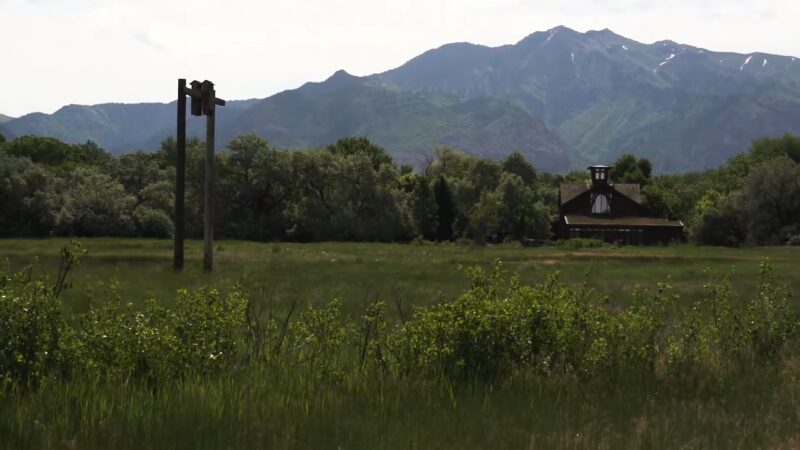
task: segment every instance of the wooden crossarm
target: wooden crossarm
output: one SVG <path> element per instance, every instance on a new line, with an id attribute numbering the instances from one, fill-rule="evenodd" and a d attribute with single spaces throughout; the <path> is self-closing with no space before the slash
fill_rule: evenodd
<path id="1" fill-rule="evenodd" d="M 202 90 L 195 89 L 188 87 L 184 87 L 184 94 L 193 98 L 202 99 Z M 227 102 L 223 99 L 215 98 L 215 105 L 220 106 L 225 106 Z"/>

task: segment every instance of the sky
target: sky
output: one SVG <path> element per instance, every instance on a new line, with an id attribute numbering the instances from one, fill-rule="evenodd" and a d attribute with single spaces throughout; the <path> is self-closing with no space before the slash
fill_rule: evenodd
<path id="1" fill-rule="evenodd" d="M 529 34 L 563 25 L 582 32 L 609 28 L 619 34 L 646 43 L 667 39 L 718 51 L 755 52 L 800 56 L 800 0 L 403 0 L 204 0 L 184 1 L 162 0 L 0 0 L 0 113 L 16 117 L 31 112 L 52 113 L 63 105 L 117 102 L 164 102 L 174 100 L 178 78 L 214 80 L 219 97 L 229 99 L 262 98 L 284 90 L 295 88 L 308 81 L 322 81 L 341 68 L 355 75 L 367 75 L 391 69 L 427 50 L 447 43 L 464 41 L 493 46 L 515 43 Z"/>

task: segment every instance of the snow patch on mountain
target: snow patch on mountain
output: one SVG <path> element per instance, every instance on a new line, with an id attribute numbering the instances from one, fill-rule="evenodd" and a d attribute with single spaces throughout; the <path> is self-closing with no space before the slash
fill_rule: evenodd
<path id="1" fill-rule="evenodd" d="M 740 67 L 740 71 L 743 71 L 744 66 L 748 64 L 749 64 L 753 57 L 752 55 L 750 56 L 748 56 L 744 62 Z"/>
<path id="2" fill-rule="evenodd" d="M 659 66 L 663 66 L 668 63 L 677 56 L 673 53 L 671 53 L 666 59 L 659 64 Z"/>

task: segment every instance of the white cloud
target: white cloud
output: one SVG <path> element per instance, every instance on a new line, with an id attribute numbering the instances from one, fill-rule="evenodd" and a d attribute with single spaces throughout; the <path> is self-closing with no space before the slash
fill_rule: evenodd
<path id="1" fill-rule="evenodd" d="M 647 43 L 666 38 L 716 50 L 800 55 L 800 28 L 793 25 L 800 16 L 800 2 L 781 0 L 701 0 L 674 2 L 647 0 L 575 0 L 571 2 L 556 0 L 525 1 L 521 0 L 269 0 L 185 1 L 145 0 L 0 0 L 0 40 L 3 44 L 4 69 L 0 69 L 3 92 L 0 102 L 1 113 L 16 115 L 38 110 L 50 112 L 67 103 L 89 104 L 110 101 L 171 101 L 177 77 L 213 79 L 221 97 L 232 98 L 262 97 L 313 80 L 322 80 L 340 67 L 361 76 L 395 67 L 426 50 L 453 41 L 468 41 L 490 45 L 513 43 L 530 33 L 563 24 L 581 31 L 606 28 Z"/>

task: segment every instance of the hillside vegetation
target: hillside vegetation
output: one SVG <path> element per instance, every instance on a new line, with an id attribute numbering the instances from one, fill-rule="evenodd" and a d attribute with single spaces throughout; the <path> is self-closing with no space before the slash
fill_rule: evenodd
<path id="1" fill-rule="evenodd" d="M 759 138 L 800 132 L 800 59 L 762 53 L 742 54 L 719 52 L 670 41 L 643 44 L 606 30 L 581 33 L 562 27 L 530 35 L 518 43 L 495 48 L 465 43 L 450 44 L 428 51 L 394 69 L 366 77 L 356 77 L 340 71 L 321 83 L 309 83 L 264 99 L 232 102 L 219 110 L 218 144 L 221 148 L 241 133 L 257 133 L 279 147 L 293 149 L 322 146 L 348 136 L 365 135 L 385 149 L 400 162 L 418 165 L 435 148 L 446 145 L 479 157 L 503 158 L 516 149 L 540 168 L 563 173 L 593 163 L 607 163 L 628 152 L 649 158 L 659 172 L 675 172 L 715 168 Z M 52 115 L 30 114 L 4 124 L 5 133 L 11 137 L 33 134 L 54 137 L 75 145 L 90 139 L 116 154 L 140 150 L 155 151 L 162 140 L 174 134 L 174 103 L 162 104 L 66 106 Z M 200 121 L 190 121 L 192 134 L 201 137 Z M 224 97 L 224 85 L 218 91 Z"/>

